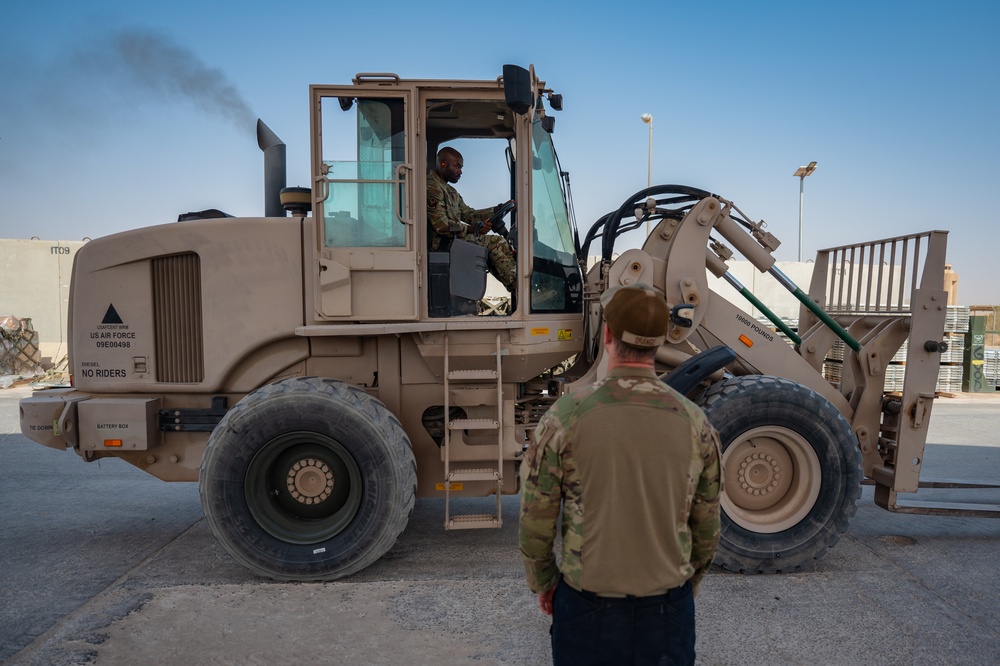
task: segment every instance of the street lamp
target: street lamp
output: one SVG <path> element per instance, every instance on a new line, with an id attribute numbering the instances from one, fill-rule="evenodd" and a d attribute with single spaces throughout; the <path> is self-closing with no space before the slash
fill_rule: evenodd
<path id="1" fill-rule="evenodd" d="M 652 161 L 652 144 L 653 118 L 652 114 L 646 113 L 641 115 L 641 120 L 649 126 L 648 141 L 648 153 L 647 176 L 647 188 L 651 187 L 652 183 L 651 175 Z M 650 230 L 650 220 L 647 218 L 646 232 L 648 237 Z"/>
<path id="2" fill-rule="evenodd" d="M 798 262 L 802 261 L 803 218 L 804 182 L 804 178 L 812 174 L 816 170 L 817 162 L 813 161 L 806 166 L 801 166 L 794 172 L 793 177 L 800 177 L 800 192 L 799 215 L 799 233 L 798 256 Z"/>

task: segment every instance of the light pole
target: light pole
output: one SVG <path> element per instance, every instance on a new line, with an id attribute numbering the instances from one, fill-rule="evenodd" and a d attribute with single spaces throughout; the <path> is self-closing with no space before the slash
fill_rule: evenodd
<path id="1" fill-rule="evenodd" d="M 652 144 L 653 122 L 653 114 L 645 113 L 641 115 L 641 120 L 648 125 L 648 152 L 647 175 L 647 188 L 651 187 L 652 183 L 651 173 L 652 163 Z M 648 237 L 650 230 L 650 220 L 647 218 L 646 231 Z"/>
<path id="2" fill-rule="evenodd" d="M 802 261 L 803 222 L 804 181 L 804 178 L 812 174 L 816 170 L 817 162 L 813 161 L 806 166 L 801 166 L 794 172 L 793 176 L 801 178 L 800 179 L 799 225 L 798 262 Z"/>

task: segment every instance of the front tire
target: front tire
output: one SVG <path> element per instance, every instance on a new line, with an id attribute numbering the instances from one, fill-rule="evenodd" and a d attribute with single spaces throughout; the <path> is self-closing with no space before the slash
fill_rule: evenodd
<path id="1" fill-rule="evenodd" d="M 721 539 L 714 563 L 726 569 L 746 573 L 767 573 L 798 570 L 819 558 L 838 541 L 856 510 L 862 476 L 858 443 L 849 423 L 829 401 L 806 387 L 785 379 L 768 376 L 745 376 L 726 379 L 711 386 L 697 400 L 720 435 L 724 484 Z"/>
<path id="2" fill-rule="evenodd" d="M 287 379 L 251 392 L 227 413 L 211 435 L 201 467 L 200 492 L 202 506 L 212 532 L 232 557 L 257 574 L 280 580 L 331 580 L 352 574 L 372 564 L 389 550 L 405 527 L 414 504 L 416 485 L 415 463 L 409 441 L 397 419 L 377 400 L 358 387 L 323 378 Z"/>

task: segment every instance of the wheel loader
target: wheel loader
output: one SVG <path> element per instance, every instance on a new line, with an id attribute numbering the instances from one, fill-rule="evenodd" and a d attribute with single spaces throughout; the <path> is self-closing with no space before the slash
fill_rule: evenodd
<path id="1" fill-rule="evenodd" d="M 357 572 L 385 555 L 405 528 L 416 497 L 442 497 L 444 529 L 498 528 L 503 523 L 501 495 L 518 492 L 518 467 L 538 419 L 559 395 L 603 375 L 599 295 L 610 286 L 643 282 L 658 288 L 673 312 L 667 341 L 656 354 L 658 372 L 703 407 L 722 437 L 725 492 L 719 566 L 745 572 L 787 571 L 807 566 L 836 542 L 856 508 L 863 477 L 876 485 L 876 502 L 890 510 L 934 510 L 902 503 L 896 494 L 917 491 L 947 312 L 943 284 L 946 232 L 935 231 L 820 251 L 807 293 L 775 268 L 776 237 L 722 196 L 692 187 L 667 185 L 643 189 L 581 234 L 574 225 L 568 179 L 551 142 L 563 98 L 530 70 L 508 64 L 496 80 L 408 80 L 389 73 L 359 73 L 350 84 L 310 87 L 311 181 L 308 187 L 285 188 L 284 144 L 260 121 L 257 138 L 265 157 L 264 218 L 235 218 L 215 209 L 182 214 L 177 222 L 137 229 L 90 241 L 76 256 L 71 286 L 69 330 L 72 388 L 38 391 L 20 403 L 22 433 L 44 446 L 73 450 L 86 461 L 117 457 L 165 481 L 198 481 L 206 520 L 225 551 L 256 574 L 280 580 L 331 580 Z M 496 198 L 517 203 L 491 226 L 505 235 L 517 258 L 517 281 L 503 308 L 483 307 L 488 278 L 483 247 L 457 238 L 446 251 L 430 251 L 425 188 L 438 149 L 447 145 L 489 146 L 507 167 Z M 797 331 L 776 317 L 730 274 L 727 263 L 735 251 L 788 288 L 802 304 Z M 884 391 L 885 366 L 907 340 L 906 382 L 901 394 Z M 498 500 L 490 514 L 456 514 L 454 498 L 493 496 Z M 615 250 L 616 239 L 644 224 L 652 228 L 641 249 Z M 771 320 L 757 320 L 716 293 L 733 288 Z M 835 383 L 824 378 L 824 362 L 837 344 L 843 347 L 843 370 Z"/>

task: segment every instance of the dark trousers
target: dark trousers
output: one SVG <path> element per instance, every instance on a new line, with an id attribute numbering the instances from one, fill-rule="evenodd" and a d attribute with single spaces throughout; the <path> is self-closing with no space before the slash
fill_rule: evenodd
<path id="1" fill-rule="evenodd" d="M 690 581 L 662 596 L 611 598 L 575 590 L 560 579 L 553 598 L 553 620 L 551 635 L 554 665 L 594 665 L 653 664 L 658 665 L 695 664 L 695 622 L 693 593 Z"/>

